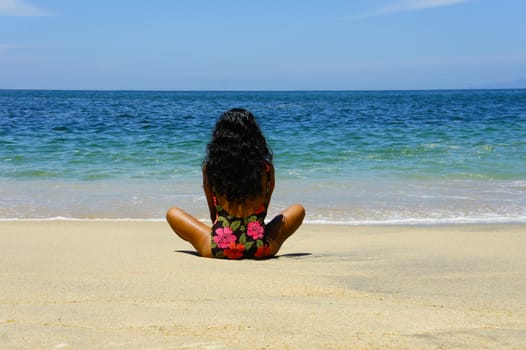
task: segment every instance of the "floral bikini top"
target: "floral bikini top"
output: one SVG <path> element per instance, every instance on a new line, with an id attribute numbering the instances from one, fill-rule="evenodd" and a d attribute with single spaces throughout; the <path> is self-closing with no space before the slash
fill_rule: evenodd
<path id="1" fill-rule="evenodd" d="M 267 208 L 264 203 L 260 209 L 251 215 L 243 218 L 230 215 L 223 207 L 219 205 L 215 196 L 213 198 L 217 214 L 217 218 L 212 226 L 211 241 L 212 255 L 217 258 L 237 259 L 248 258 L 262 259 L 270 256 L 270 247 L 266 237 L 264 220 L 267 214 Z"/>

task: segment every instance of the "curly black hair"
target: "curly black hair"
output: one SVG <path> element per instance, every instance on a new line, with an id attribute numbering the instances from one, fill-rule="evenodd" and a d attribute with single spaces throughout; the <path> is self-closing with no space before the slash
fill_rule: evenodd
<path id="1" fill-rule="evenodd" d="M 217 122 L 210 142 L 207 146 L 207 152 L 204 162 L 209 185 L 216 194 L 225 196 L 227 201 L 232 202 L 243 203 L 248 199 L 254 199 L 263 194 L 262 177 L 267 168 L 267 163 L 272 163 L 272 152 L 261 130 L 252 113 L 242 108 L 234 108 L 222 114 Z"/>

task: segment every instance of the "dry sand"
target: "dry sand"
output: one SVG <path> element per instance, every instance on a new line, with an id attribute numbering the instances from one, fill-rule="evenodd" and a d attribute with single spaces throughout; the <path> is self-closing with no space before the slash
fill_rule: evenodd
<path id="1" fill-rule="evenodd" d="M 167 225 L 160 222 L 49 221 L 45 222 L 0 222 L 0 349 L 432 349 L 526 349 L 526 225 L 486 225 L 361 227 L 322 225 L 306 225 L 284 245 L 279 258 L 263 261 L 228 261 L 199 258 L 189 253 L 190 246 L 172 235 Z"/>

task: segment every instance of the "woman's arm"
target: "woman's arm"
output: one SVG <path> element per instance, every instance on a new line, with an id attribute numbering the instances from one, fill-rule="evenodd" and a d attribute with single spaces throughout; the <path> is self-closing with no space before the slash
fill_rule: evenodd
<path id="1" fill-rule="evenodd" d="M 203 183 L 203 187 L 205 194 L 210 214 L 210 216 L 212 223 L 214 223 L 216 219 L 217 216 L 216 209 L 213 197 L 213 193 L 208 181 L 208 178 L 206 169 L 207 165 L 205 164 L 203 167 L 202 171 Z"/>
<path id="2" fill-rule="evenodd" d="M 268 179 L 267 177 L 268 185 L 268 192 L 267 205 L 271 204 L 270 203 L 271 198 L 275 185 L 275 176 L 274 174 L 275 172 L 273 164 L 269 163 L 268 164 L 268 169 L 267 173 Z"/>

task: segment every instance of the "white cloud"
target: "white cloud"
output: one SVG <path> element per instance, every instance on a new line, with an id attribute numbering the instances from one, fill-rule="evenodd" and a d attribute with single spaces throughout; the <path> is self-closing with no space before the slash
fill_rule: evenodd
<path id="1" fill-rule="evenodd" d="M 472 0 L 397 0 L 374 10 L 370 12 L 355 16 L 353 18 L 365 18 L 386 15 L 394 13 L 407 12 L 421 10 L 431 8 L 449 6 L 467 2 Z"/>
<path id="2" fill-rule="evenodd" d="M 0 0 L 0 16 L 19 16 L 23 17 L 40 16 L 46 16 L 50 14 L 49 12 L 43 10 L 29 4 L 22 0 Z"/>

